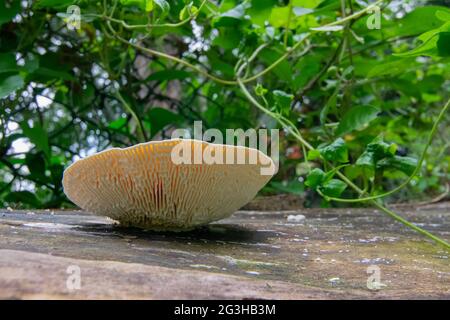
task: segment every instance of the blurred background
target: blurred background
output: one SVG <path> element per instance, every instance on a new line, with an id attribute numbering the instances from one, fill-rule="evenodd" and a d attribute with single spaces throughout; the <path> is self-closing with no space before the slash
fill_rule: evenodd
<path id="1" fill-rule="evenodd" d="M 336 162 L 350 179 L 373 194 L 392 189 L 411 174 L 426 143 L 428 132 L 450 93 L 450 1 L 379 1 L 379 17 L 375 9 L 352 19 L 341 28 L 330 28 L 316 32 L 278 64 L 269 67 L 313 29 L 352 15 L 366 8 L 373 2 L 346 0 L 216 0 L 200 1 L 138 0 L 98 1 L 46 0 L 30 1 L 1 0 L 0 5 L 0 206 L 15 208 L 53 208 L 74 206 L 65 198 L 61 183 L 63 169 L 76 160 L 111 147 L 126 147 L 143 141 L 167 139 L 174 128 L 192 128 L 194 121 L 201 120 L 205 129 L 281 128 L 276 121 L 253 106 L 236 84 L 228 84 L 212 80 L 205 72 L 221 79 L 234 80 L 236 64 L 247 59 L 259 48 L 263 48 L 246 71 L 247 78 L 269 68 L 268 72 L 246 84 L 248 90 L 269 110 L 290 120 L 313 146 L 319 149 L 341 139 L 345 144 L 345 160 Z M 306 176 L 314 168 L 328 169 L 312 155 L 308 155 L 298 142 L 284 130 L 280 130 L 280 171 L 262 191 L 262 195 L 289 194 L 306 206 L 332 206 L 305 185 Z M 389 200 L 395 202 L 424 201 L 446 195 L 450 178 L 450 120 L 447 114 L 440 126 L 427 155 L 420 175 Z M 389 148 L 389 156 L 373 157 L 374 145 Z M 350 190 L 341 190 L 339 196 L 354 197 Z M 170 59 L 153 53 L 145 48 L 171 55 Z M 362 155 L 372 154 L 369 164 L 362 162 Z M 177 61 L 173 57 L 186 61 L 197 70 Z"/>

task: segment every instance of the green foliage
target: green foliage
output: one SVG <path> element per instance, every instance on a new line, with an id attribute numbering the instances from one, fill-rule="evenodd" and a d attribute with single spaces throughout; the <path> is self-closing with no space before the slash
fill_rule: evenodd
<path id="1" fill-rule="evenodd" d="M 333 197 L 340 197 L 341 195 L 347 187 L 346 183 L 340 180 L 336 179 L 331 179 L 323 184 L 320 189 L 322 193 L 326 196 Z"/>
<path id="2" fill-rule="evenodd" d="M 332 143 L 326 146 L 318 148 L 318 150 L 321 156 L 325 159 L 329 161 L 332 161 L 340 163 L 344 163 L 348 162 L 348 150 L 347 146 L 342 138 L 339 138 Z"/>
<path id="3" fill-rule="evenodd" d="M 358 129 L 375 119 L 380 111 L 379 109 L 371 106 L 356 106 L 345 113 L 340 122 L 336 130 L 336 135 L 342 135 L 350 132 L 356 129 Z"/>
<path id="4" fill-rule="evenodd" d="M 319 187 L 325 179 L 325 172 L 322 170 L 318 168 L 314 168 L 308 175 L 305 184 L 313 189 L 317 189 L 317 187 Z"/>
<path id="5" fill-rule="evenodd" d="M 3 206 L 54 207 L 70 205 L 63 193 L 61 182 L 63 169 L 78 158 L 107 148 L 128 146 L 146 139 L 167 139 L 174 128 L 190 128 L 195 120 L 202 120 L 204 129 L 216 128 L 224 132 L 228 128 L 282 128 L 275 119 L 290 123 L 314 148 L 306 154 L 293 130 L 282 135 L 280 146 L 280 171 L 263 192 L 267 193 L 286 192 L 303 195 L 309 187 L 327 197 L 358 196 L 337 174 L 341 172 L 372 196 L 392 189 L 414 171 L 418 158 L 426 144 L 426 137 L 440 108 L 449 96 L 450 63 L 450 11 L 443 1 L 433 1 L 433 5 L 424 5 L 417 1 L 407 1 L 408 5 L 382 6 L 381 29 L 368 29 L 366 12 L 347 20 L 342 15 L 342 4 L 348 16 L 367 9 L 361 1 L 319 0 L 228 0 L 214 1 L 124 0 L 116 1 L 52 0 L 20 1 L 7 0 L 0 3 L 0 201 Z M 396 200 L 443 193 L 450 176 L 449 120 L 447 116 L 441 125 L 416 183 L 391 196 Z M 247 63 L 240 77 L 248 80 L 244 84 L 270 114 L 254 107 L 236 81 L 239 67 Z M 82 14 L 80 30 L 69 30 L 66 9 L 72 4 L 78 5 Z"/>

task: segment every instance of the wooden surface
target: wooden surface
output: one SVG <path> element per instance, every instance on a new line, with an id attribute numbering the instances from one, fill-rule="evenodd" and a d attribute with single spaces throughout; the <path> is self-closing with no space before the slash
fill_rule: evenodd
<path id="1" fill-rule="evenodd" d="M 0 298 L 54 298 L 81 299 L 86 298 L 191 299 L 217 298 L 238 299 L 341 299 L 450 298 L 450 253 L 372 209 L 303 209 L 296 211 L 240 211 L 230 218 L 189 233 L 159 233 L 120 228 L 111 220 L 78 211 L 16 211 L 0 209 Z M 421 208 L 400 209 L 403 216 L 450 241 L 450 205 L 445 203 Z M 80 270 L 81 288 L 73 290 L 67 286 L 68 272 L 74 266 Z M 367 289 L 368 269 L 380 269 L 380 290 Z"/>

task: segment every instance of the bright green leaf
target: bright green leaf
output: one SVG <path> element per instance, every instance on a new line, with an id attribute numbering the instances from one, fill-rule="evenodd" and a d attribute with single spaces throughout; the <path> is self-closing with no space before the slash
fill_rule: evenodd
<path id="1" fill-rule="evenodd" d="M 332 161 L 344 163 L 348 162 L 348 150 L 344 140 L 341 138 L 339 138 L 327 146 L 319 148 L 318 149 L 323 158 L 329 161 Z"/>
<path id="2" fill-rule="evenodd" d="M 281 114 L 289 114 L 291 106 L 292 101 L 294 97 L 292 94 L 287 94 L 286 92 L 278 90 L 274 90 L 273 93 L 274 98 L 277 109 Z"/>
<path id="3" fill-rule="evenodd" d="M 271 13 L 272 9 L 276 2 L 275 0 L 252 0 L 251 2 L 251 6 L 248 10 L 247 12 L 250 16 L 252 23 L 262 26 L 264 25 L 265 21 L 268 21 Z"/>
<path id="4" fill-rule="evenodd" d="M 121 117 L 113 121 L 108 124 L 108 128 L 115 130 L 119 130 L 123 128 L 127 123 L 128 122 L 127 118 L 123 117 Z"/>
<path id="5" fill-rule="evenodd" d="M 395 169 L 405 173 L 405 174 L 410 175 L 411 175 L 417 166 L 418 163 L 417 159 L 410 157 L 393 156 L 393 157 L 383 159 L 377 163 L 377 169 Z"/>
<path id="6" fill-rule="evenodd" d="M 320 188 L 320 191 L 325 195 L 331 197 L 340 197 L 347 187 L 347 184 L 340 180 L 336 179 L 331 179 L 323 184 Z"/>
<path id="7" fill-rule="evenodd" d="M 170 4 L 165 0 L 153 0 L 153 1 L 161 10 L 164 14 L 167 14 L 170 10 Z M 149 1 L 147 0 L 147 4 Z"/>
<path id="8" fill-rule="evenodd" d="M 267 89 L 263 87 L 260 83 L 258 83 L 255 88 L 254 91 L 255 89 L 255 94 L 258 96 L 264 96 L 268 91 Z"/>
<path id="9" fill-rule="evenodd" d="M 441 56 L 443 57 L 450 56 L 449 44 L 450 25 L 450 21 L 438 28 L 431 30 L 419 36 L 419 39 L 422 43 L 414 49 L 404 53 L 394 54 L 399 57 L 405 57 L 428 56 Z"/>
<path id="10" fill-rule="evenodd" d="M 322 184 L 322 183 L 325 179 L 325 172 L 322 170 L 318 168 L 316 168 L 312 170 L 307 177 L 306 182 L 305 180 L 305 185 L 313 189 L 315 189 Z"/>
<path id="11" fill-rule="evenodd" d="M 388 60 L 378 64 L 372 68 L 370 70 L 367 75 L 368 78 L 372 78 L 386 76 L 394 76 L 399 75 L 414 67 L 415 63 L 415 58 L 405 59 L 396 58 L 395 60 L 390 61 Z"/>
<path id="12" fill-rule="evenodd" d="M 307 158 L 309 161 L 313 161 L 319 159 L 321 154 L 320 155 L 320 151 L 316 149 L 313 149 L 308 152 Z"/>
<path id="13" fill-rule="evenodd" d="M 335 134 L 339 136 L 360 128 L 375 119 L 380 111 L 378 108 L 370 106 L 358 106 L 351 109 L 345 114 L 340 122 L 338 127 Z"/>
<path id="14" fill-rule="evenodd" d="M 442 21 L 446 22 L 450 21 L 450 11 L 438 10 L 437 9 L 435 16 Z"/>

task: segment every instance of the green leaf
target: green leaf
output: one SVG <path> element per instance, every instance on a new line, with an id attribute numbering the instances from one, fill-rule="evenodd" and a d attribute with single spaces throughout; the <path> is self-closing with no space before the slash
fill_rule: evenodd
<path id="1" fill-rule="evenodd" d="M 126 117 L 121 117 L 113 121 L 108 124 L 108 128 L 115 130 L 119 130 L 123 128 L 127 123 L 128 121 Z"/>
<path id="2" fill-rule="evenodd" d="M 360 128 L 375 119 L 380 111 L 378 108 L 370 106 L 358 106 L 351 109 L 345 114 L 340 122 L 335 134 L 339 136 Z"/>
<path id="3" fill-rule="evenodd" d="M 16 62 L 15 55 L 13 52 L 8 52 L 6 53 L 0 53 L 0 73 L 14 72 L 17 73 L 19 69 Z"/>
<path id="4" fill-rule="evenodd" d="M 270 186 L 279 192 L 286 193 L 301 195 L 304 193 L 304 184 L 301 182 L 297 180 L 292 180 L 294 181 L 290 181 L 286 184 L 282 182 L 274 181 L 270 183 Z"/>
<path id="5" fill-rule="evenodd" d="M 362 31 L 361 33 L 367 32 L 371 34 L 371 36 L 384 39 L 412 36 L 418 35 L 437 28 L 442 25 L 442 21 L 436 15 L 437 12 L 450 13 L 450 9 L 442 6 L 437 6 L 428 5 L 424 6 L 420 6 L 416 8 L 401 19 L 386 20 L 382 20 L 381 24 L 382 26 L 380 30 L 367 30 L 366 22 L 365 19 L 361 19 L 361 23 L 355 31 L 360 34 L 358 31 Z"/>
<path id="6" fill-rule="evenodd" d="M 427 56 L 436 56 L 437 54 L 437 44 L 439 40 L 439 33 L 433 35 L 424 42 L 414 49 L 407 52 L 397 54 L 393 54 L 396 56 L 401 57 L 406 57 Z"/>
<path id="7" fill-rule="evenodd" d="M 251 6 L 247 11 L 247 12 L 250 16 L 252 23 L 253 23 L 260 26 L 264 26 L 264 23 L 269 20 L 270 15 L 272 10 L 272 7 L 276 4 L 276 0 L 251 0 Z"/>
<path id="8" fill-rule="evenodd" d="M 393 169 L 398 170 L 408 175 L 411 175 L 414 171 L 418 164 L 418 160 L 414 158 L 410 157 L 393 156 L 393 157 L 380 160 L 377 164 L 377 169 L 387 169 L 391 170 Z"/>
<path id="9" fill-rule="evenodd" d="M 450 11 L 438 10 L 437 9 L 435 16 L 440 20 L 446 22 L 450 21 Z"/>
<path id="10" fill-rule="evenodd" d="M 27 204 L 35 208 L 39 208 L 41 204 L 40 203 L 40 202 L 34 194 L 28 191 L 16 191 L 8 194 L 5 198 L 6 202 L 16 203 L 20 203 Z"/>
<path id="11" fill-rule="evenodd" d="M 346 145 L 344 140 L 341 138 L 336 139 L 334 142 L 327 146 L 319 148 L 318 149 L 323 158 L 329 161 L 332 161 L 344 163 L 348 162 L 348 149 Z"/>
<path id="12" fill-rule="evenodd" d="M 360 157 L 356 160 L 356 165 L 365 167 L 369 167 L 375 169 L 376 164 L 382 159 L 388 158 L 392 158 L 395 154 L 397 149 L 397 145 L 385 143 L 380 135 L 379 137 L 375 138 L 371 143 L 367 145 L 366 149 Z"/>
<path id="13" fill-rule="evenodd" d="M 154 6 L 154 0 L 146 0 L 145 3 L 145 11 L 147 12 L 151 12 L 153 10 Z"/>
<path id="14" fill-rule="evenodd" d="M 391 61 L 386 60 L 382 63 L 380 63 L 375 66 L 371 68 L 367 75 L 368 78 L 372 78 L 386 76 L 394 76 L 399 75 L 403 73 L 409 69 L 415 64 L 415 58 L 407 59 L 403 59 L 397 58 Z"/>
<path id="15" fill-rule="evenodd" d="M 272 70 L 280 80 L 284 80 L 282 81 L 288 82 L 292 81 L 292 68 L 289 63 L 285 60 L 284 60 L 280 63 Z M 265 48 L 260 52 L 259 57 L 262 61 L 268 65 L 270 65 L 280 58 L 281 54 L 280 52 L 274 50 L 269 48 Z"/>
<path id="16" fill-rule="evenodd" d="M 340 197 L 347 187 L 347 184 L 340 180 L 336 179 L 331 179 L 323 184 L 320 188 L 320 191 L 325 195 L 331 197 Z"/>
<path id="17" fill-rule="evenodd" d="M 316 168 L 312 170 L 307 177 L 306 182 L 305 180 L 305 185 L 313 189 L 315 189 L 322 184 L 322 183 L 325 179 L 325 175 L 324 171 L 318 168 Z"/>
<path id="18" fill-rule="evenodd" d="M 64 168 L 64 166 L 60 164 L 55 164 L 50 167 L 50 170 L 52 181 L 56 188 L 60 188 L 62 184 L 62 180 Z"/>
<path id="19" fill-rule="evenodd" d="M 339 0 L 323 0 L 325 1 L 321 1 L 319 5 L 315 8 L 314 13 L 314 14 L 318 15 L 319 14 L 324 14 L 333 12 L 341 9 L 341 4 Z M 300 1 L 302 0 L 298 0 Z"/>
<path id="20" fill-rule="evenodd" d="M 293 86 L 294 90 L 299 90 L 307 84 L 320 70 L 323 63 L 324 57 L 318 53 L 313 51 L 315 53 L 313 54 L 305 56 L 296 63 L 294 69 L 299 71 L 298 75 L 295 75 L 293 82 Z"/>
<path id="21" fill-rule="evenodd" d="M 449 44 L 450 22 L 448 22 L 438 28 L 431 30 L 419 36 L 419 39 L 422 43 L 414 49 L 404 53 L 394 54 L 399 57 L 405 57 L 428 56 L 439 56 L 443 57 L 450 56 Z"/>
<path id="22" fill-rule="evenodd" d="M 154 3 L 156 3 L 163 13 L 166 14 L 170 11 L 170 4 L 165 0 L 153 0 Z"/>
<path id="23" fill-rule="evenodd" d="M 43 67 L 38 67 L 33 73 L 33 80 L 35 76 L 37 80 L 42 80 L 39 82 L 43 82 L 47 79 L 51 80 L 60 79 L 69 81 L 73 81 L 77 79 L 69 73 L 67 72 L 54 69 L 50 69 Z"/>
<path id="24" fill-rule="evenodd" d="M 198 10 L 198 8 L 197 7 L 192 5 L 192 2 L 184 7 L 183 8 L 180 12 L 179 14 L 179 18 L 180 20 L 184 20 L 188 18 L 192 15 L 193 15 L 197 14 Z"/>
<path id="25" fill-rule="evenodd" d="M 231 50 L 238 47 L 242 39 L 242 34 L 238 32 L 236 32 L 236 29 L 225 27 L 220 27 L 222 28 L 218 28 L 219 34 L 212 42 L 214 46 L 218 46 L 222 48 L 227 50 Z"/>
<path id="26" fill-rule="evenodd" d="M 37 122 L 35 122 L 33 127 L 30 127 L 26 121 L 23 121 L 20 125 L 24 135 L 29 138 L 30 141 L 35 145 L 37 149 L 42 151 L 46 155 L 47 159 L 50 159 L 50 149 L 48 137 L 46 130 Z"/>
<path id="27" fill-rule="evenodd" d="M 0 99 L 7 97 L 10 94 L 22 88 L 25 84 L 23 78 L 19 75 L 11 75 L 13 76 L 1 77 L 0 78 Z"/>
<path id="28" fill-rule="evenodd" d="M 311 150 L 310 150 L 307 155 L 307 160 L 312 161 L 313 161 L 320 158 L 320 154 L 321 155 L 319 150 L 315 149 Z"/>
<path id="29" fill-rule="evenodd" d="M 278 111 L 282 114 L 289 114 L 291 106 L 292 101 L 294 97 L 292 94 L 287 94 L 286 92 L 279 90 L 274 90 L 273 93 L 274 98 L 275 102 L 275 106 L 276 106 Z"/>
<path id="30" fill-rule="evenodd" d="M 147 12 L 151 12 L 153 10 L 154 6 L 154 0 L 120 0 L 121 4 L 125 6 L 135 6 Z"/>
<path id="31" fill-rule="evenodd" d="M 283 7 L 275 7 L 272 9 L 269 21 L 271 25 L 275 27 L 275 28 L 284 27 L 286 26 L 289 18 L 289 11 L 290 7 L 289 6 L 285 6 Z M 293 29 L 295 28 L 295 24 L 290 24 L 289 27 Z"/>
<path id="32" fill-rule="evenodd" d="M 30 55 L 26 58 L 24 66 L 22 67 L 22 71 L 23 71 L 28 74 L 30 74 L 37 70 L 39 67 L 39 59 L 38 57 L 33 55 Z"/>
<path id="33" fill-rule="evenodd" d="M 340 85 L 337 85 L 336 88 L 325 104 L 320 113 L 319 119 L 321 124 L 323 125 L 326 123 L 328 115 L 332 109 L 332 108 L 336 108 L 337 104 L 337 98 L 340 91 Z"/>
<path id="34" fill-rule="evenodd" d="M 292 5 L 297 7 L 301 7 L 309 9 L 313 9 L 319 6 L 325 0 L 289 0 L 292 1 Z"/>
<path id="35" fill-rule="evenodd" d="M 47 179 L 46 178 L 45 174 L 46 164 L 43 152 L 36 153 L 38 154 L 27 153 L 25 158 L 26 160 L 26 164 L 32 176 L 41 180 Z"/>
<path id="36" fill-rule="evenodd" d="M 266 93 L 267 95 L 268 89 L 264 88 L 260 83 L 258 83 L 255 88 L 254 90 L 256 95 L 259 96 L 264 96 Z"/>
<path id="37" fill-rule="evenodd" d="M 236 25 L 240 24 L 242 21 L 244 17 L 246 8 L 247 8 L 251 5 L 250 4 L 246 2 L 238 5 L 235 7 L 221 14 L 214 22 L 214 26 L 217 27 L 236 27 Z"/>
<path id="38" fill-rule="evenodd" d="M 21 9 L 21 2 L 17 0 L 13 1 L 8 1 L 2 0 L 4 1 L 0 1 L 0 26 L 7 22 L 11 21 L 20 11 Z"/>
<path id="39" fill-rule="evenodd" d="M 156 135 L 158 132 L 168 125 L 174 124 L 178 124 L 182 120 L 181 116 L 167 109 L 156 107 L 158 108 L 152 108 L 148 113 L 148 120 L 151 125 L 151 130 L 152 136 Z"/>

